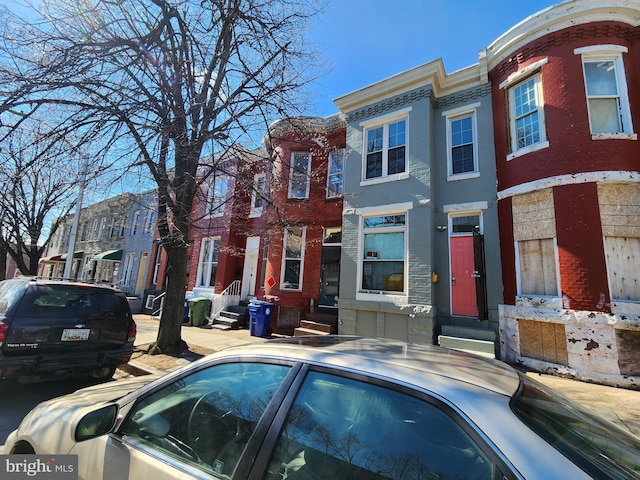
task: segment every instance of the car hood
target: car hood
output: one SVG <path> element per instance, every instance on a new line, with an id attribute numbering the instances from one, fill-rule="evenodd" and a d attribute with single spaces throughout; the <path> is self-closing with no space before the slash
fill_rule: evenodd
<path id="1" fill-rule="evenodd" d="M 25 440 L 37 445 L 51 445 L 51 451 L 35 452 L 39 454 L 67 453 L 74 445 L 73 432 L 77 420 L 88 411 L 98 408 L 104 403 L 113 402 L 159 378 L 158 374 L 132 378 L 82 388 L 73 393 L 58 397 L 42 402 L 34 407 L 23 419 L 15 432 L 10 435 L 13 441 Z M 7 443 L 6 447 L 11 448 Z"/>

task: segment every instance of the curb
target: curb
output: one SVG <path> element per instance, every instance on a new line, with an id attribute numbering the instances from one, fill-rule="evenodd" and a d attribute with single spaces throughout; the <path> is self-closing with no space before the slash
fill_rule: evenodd
<path id="1" fill-rule="evenodd" d="M 123 371 L 128 374 L 135 376 L 152 375 L 163 375 L 167 373 L 167 372 L 159 370 L 139 362 L 129 361 L 129 362 L 118 367 L 118 369 Z"/>

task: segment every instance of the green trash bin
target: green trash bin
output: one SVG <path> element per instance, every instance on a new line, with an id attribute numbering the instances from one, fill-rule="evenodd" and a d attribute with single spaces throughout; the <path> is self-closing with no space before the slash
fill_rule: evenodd
<path id="1" fill-rule="evenodd" d="M 210 299 L 203 297 L 195 297 L 197 298 L 192 298 L 187 301 L 189 308 L 189 324 L 193 326 L 201 326 L 207 323 L 206 313 L 210 303 Z"/>

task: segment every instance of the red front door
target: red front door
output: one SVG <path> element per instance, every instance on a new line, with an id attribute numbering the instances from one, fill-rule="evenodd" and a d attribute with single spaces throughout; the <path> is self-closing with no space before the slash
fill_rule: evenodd
<path id="1" fill-rule="evenodd" d="M 450 241 L 451 267 L 451 291 L 452 315 L 469 316 L 478 316 L 476 293 L 476 281 L 474 275 L 474 261 L 473 238 L 470 234 L 469 236 L 451 236 Z"/>

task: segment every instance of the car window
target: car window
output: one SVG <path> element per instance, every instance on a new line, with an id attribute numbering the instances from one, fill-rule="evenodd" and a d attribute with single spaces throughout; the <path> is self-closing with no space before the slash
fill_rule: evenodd
<path id="1" fill-rule="evenodd" d="M 4 282 L 0 282 L 0 315 L 6 315 L 9 309 L 13 306 L 15 302 L 19 297 L 25 288 L 25 284 L 22 282 L 2 281 Z"/>
<path id="2" fill-rule="evenodd" d="M 28 289 L 16 312 L 16 316 L 70 318 L 84 316 L 127 316 L 126 298 L 114 292 L 87 287 L 80 287 L 68 285 L 35 285 Z"/>
<path id="3" fill-rule="evenodd" d="M 127 439 L 142 442 L 145 447 L 152 449 L 161 455 L 173 457 L 219 478 L 230 478 L 248 442 L 267 406 L 290 370 L 289 366 L 257 363 L 227 363 L 213 366 L 175 381 L 140 401 L 134 408 L 118 433 Z"/>
<path id="4" fill-rule="evenodd" d="M 357 479 L 368 480 L 381 479 L 494 479 L 494 466 L 491 460 L 463 429 L 448 415 L 436 406 L 418 398 L 380 386 L 313 371 L 306 379 L 295 401 L 282 431 L 265 477 L 266 480 Z"/>
<path id="5" fill-rule="evenodd" d="M 603 421 L 589 412 L 522 374 L 520 374 L 522 387 L 519 393 L 512 402 L 512 408 L 515 414 L 536 433 L 579 466 L 593 478 L 614 479 L 640 478 L 640 441 L 626 432 Z"/>

